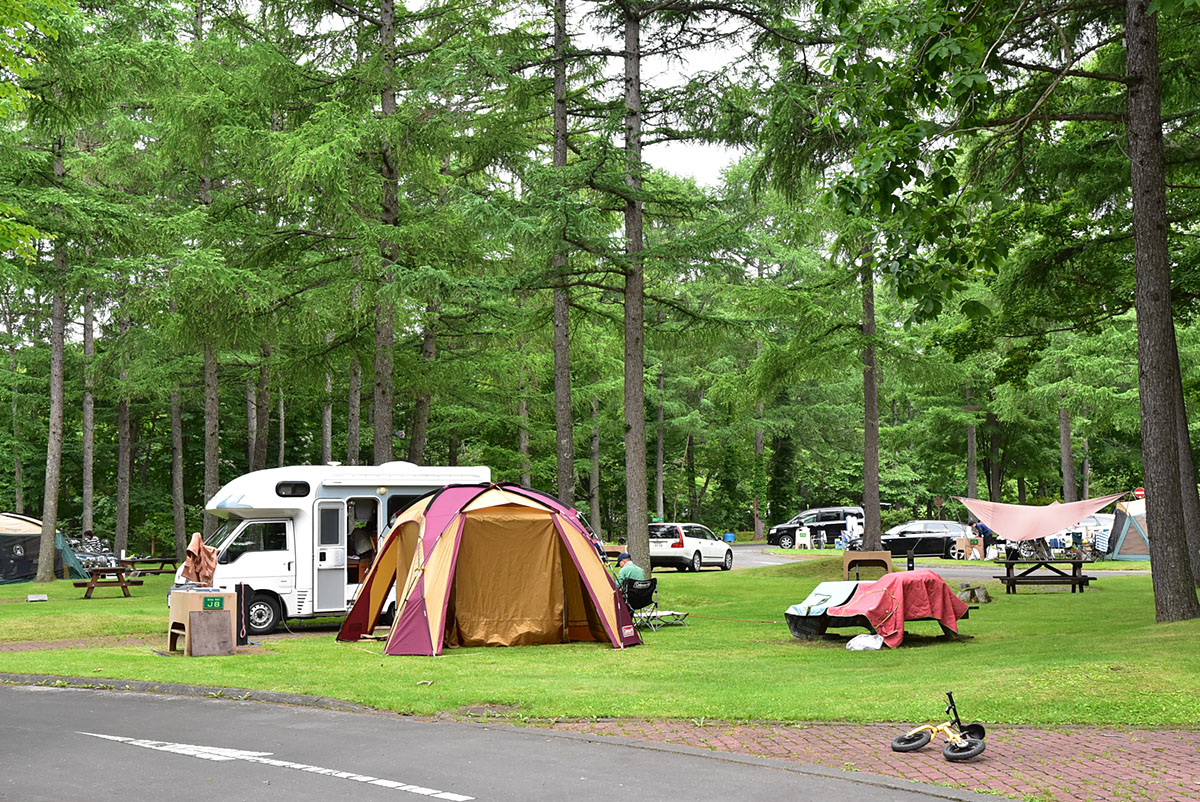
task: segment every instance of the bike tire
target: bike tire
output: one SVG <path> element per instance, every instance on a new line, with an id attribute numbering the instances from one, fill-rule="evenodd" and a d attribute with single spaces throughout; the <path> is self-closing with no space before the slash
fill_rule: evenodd
<path id="1" fill-rule="evenodd" d="M 981 754 L 985 751 L 986 746 L 983 740 L 967 737 L 965 746 L 959 747 L 952 742 L 948 742 L 943 749 L 943 755 L 948 761 L 959 762 L 969 760 Z"/>
<path id="2" fill-rule="evenodd" d="M 928 744 L 932 737 L 932 733 L 928 730 L 923 729 L 912 733 L 908 733 L 900 735 L 893 739 L 891 743 L 892 750 L 898 752 L 907 752 L 916 751 L 922 748 Z"/>

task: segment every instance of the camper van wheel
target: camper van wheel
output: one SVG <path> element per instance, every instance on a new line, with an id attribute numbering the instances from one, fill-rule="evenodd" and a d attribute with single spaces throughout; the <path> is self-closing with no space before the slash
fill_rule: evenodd
<path id="1" fill-rule="evenodd" d="M 702 567 L 702 560 L 700 552 L 696 552 L 691 559 L 690 570 L 694 572 L 699 572 Z"/>
<path id="2" fill-rule="evenodd" d="M 256 635 L 262 635 L 269 634 L 275 630 L 281 618 L 281 613 L 278 601 L 271 595 L 260 593 L 253 595 L 247 611 L 247 621 L 249 633 Z"/>

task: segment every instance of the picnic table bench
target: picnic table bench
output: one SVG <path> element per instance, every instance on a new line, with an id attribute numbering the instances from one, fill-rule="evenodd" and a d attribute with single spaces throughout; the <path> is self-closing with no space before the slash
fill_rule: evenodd
<path id="1" fill-rule="evenodd" d="M 128 578 L 127 570 L 123 565 L 113 566 L 91 567 L 87 569 L 90 575 L 90 580 L 80 580 L 73 583 L 75 587 L 87 587 L 84 599 L 91 599 L 94 589 L 98 587 L 120 587 L 125 597 L 130 597 L 129 585 L 143 585 L 143 580 Z M 112 577 L 107 579 L 103 577 Z"/>
<path id="2" fill-rule="evenodd" d="M 125 558 L 118 560 L 119 564 L 127 570 L 131 576 L 142 575 L 175 574 L 178 566 L 178 561 L 173 557 L 139 557 L 137 558 Z"/>
<path id="3" fill-rule="evenodd" d="M 1078 559 L 1034 559 L 998 560 L 994 563 L 1005 567 L 1005 573 L 993 576 L 1005 585 L 1006 594 L 1015 594 L 1018 585 L 1070 585 L 1072 594 L 1078 590 L 1081 594 L 1088 584 L 1097 578 L 1082 573 L 1082 566 L 1089 561 Z M 1019 566 L 1026 566 L 1025 570 L 1016 573 Z M 1069 573 L 1065 570 L 1066 566 L 1071 569 Z"/>

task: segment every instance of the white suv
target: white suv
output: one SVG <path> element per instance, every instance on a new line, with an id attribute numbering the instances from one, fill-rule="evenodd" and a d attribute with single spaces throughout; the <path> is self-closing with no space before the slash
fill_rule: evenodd
<path id="1" fill-rule="evenodd" d="M 702 525 L 687 523 L 663 523 L 650 525 L 649 536 L 651 567 L 673 566 L 682 571 L 699 571 L 703 565 L 718 565 L 723 570 L 731 570 L 733 563 L 733 553 L 731 547 L 710 530 Z"/>

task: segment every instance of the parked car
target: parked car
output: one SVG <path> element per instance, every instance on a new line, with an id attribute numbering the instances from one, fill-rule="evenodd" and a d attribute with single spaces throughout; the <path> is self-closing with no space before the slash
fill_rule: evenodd
<path id="1" fill-rule="evenodd" d="M 956 538 L 971 536 L 972 530 L 964 524 L 953 521 L 927 520 L 914 520 L 890 529 L 882 535 L 882 548 L 889 551 L 893 557 L 906 557 L 910 551 L 917 557 L 936 557 L 951 558 Z"/>
<path id="2" fill-rule="evenodd" d="M 855 516 L 861 521 L 865 515 L 861 506 L 839 506 L 807 509 L 785 523 L 770 527 L 767 536 L 767 543 L 787 549 L 793 548 L 806 532 L 811 536 L 811 544 L 816 547 L 833 544 L 843 531 L 849 528 L 847 520 L 849 516 Z"/>
<path id="3" fill-rule="evenodd" d="M 733 551 L 728 544 L 706 527 L 691 523 L 660 523 L 650 525 L 649 539 L 651 567 L 673 566 L 681 571 L 698 571 L 705 565 L 718 565 L 723 570 L 731 570 L 733 563 Z"/>

